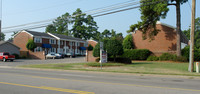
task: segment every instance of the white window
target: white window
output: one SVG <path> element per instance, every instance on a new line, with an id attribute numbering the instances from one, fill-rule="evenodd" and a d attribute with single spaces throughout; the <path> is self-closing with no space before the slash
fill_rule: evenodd
<path id="1" fill-rule="evenodd" d="M 72 42 L 69 42 L 69 45 L 72 46 Z"/>
<path id="2" fill-rule="evenodd" d="M 50 44 L 56 44 L 56 40 L 54 39 L 50 39 Z"/>
<path id="3" fill-rule="evenodd" d="M 35 43 L 42 43 L 42 38 L 35 37 L 34 40 Z"/>
<path id="4" fill-rule="evenodd" d="M 34 52 L 41 52 L 42 51 L 42 47 L 36 47 L 34 50 Z"/>
<path id="5" fill-rule="evenodd" d="M 51 47 L 50 52 L 52 52 L 56 53 L 56 48 L 52 48 Z"/>
<path id="6" fill-rule="evenodd" d="M 77 42 L 77 46 L 80 46 L 80 44 L 81 43 Z"/>
<path id="7" fill-rule="evenodd" d="M 61 45 L 65 44 L 64 43 L 64 41 L 60 41 Z"/>

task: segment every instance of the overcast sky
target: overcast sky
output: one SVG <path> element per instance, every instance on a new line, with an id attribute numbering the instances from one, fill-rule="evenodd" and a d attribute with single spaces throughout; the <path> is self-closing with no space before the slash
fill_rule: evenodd
<path id="1" fill-rule="evenodd" d="M 130 0 L 2 0 L 2 6 L 3 4 L 2 13 L 2 28 L 12 26 L 29 23 L 34 22 L 51 19 L 60 16 L 68 11 L 71 15 L 77 8 L 79 8 L 84 12 L 88 10 L 99 8 L 119 3 L 123 2 L 130 1 Z M 135 9 L 108 15 L 97 17 L 95 17 L 95 21 L 97 22 L 99 29 L 100 33 L 101 32 L 106 29 L 110 29 L 108 30 L 114 29 L 117 33 L 122 32 L 125 37 L 127 35 L 126 31 L 128 30 L 130 25 L 137 23 L 137 21 L 140 21 L 140 13 L 139 8 Z M 188 29 L 191 23 L 191 9 L 189 5 L 191 5 L 192 1 L 193 0 L 189 0 L 189 3 L 184 3 L 186 4 L 181 5 L 181 21 L 182 30 Z M 176 25 L 176 14 L 175 7 L 173 6 L 169 6 L 170 10 L 167 15 L 167 19 L 162 19 L 161 22 L 164 23 L 171 25 L 175 27 Z M 196 17 L 200 17 L 200 0 L 196 0 L 197 5 L 196 12 Z M 5 33 L 6 35 L 6 39 L 10 38 L 11 33 Z M 44 32 L 44 27 L 43 29 L 38 29 L 32 31 Z M 133 1 L 140 1 L 138 0 L 131 0 Z"/>

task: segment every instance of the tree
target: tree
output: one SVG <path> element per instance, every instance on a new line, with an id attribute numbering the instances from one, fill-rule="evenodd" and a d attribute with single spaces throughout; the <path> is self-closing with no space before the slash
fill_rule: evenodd
<path id="1" fill-rule="evenodd" d="M 87 28 L 86 32 L 88 33 L 87 39 L 93 38 L 94 39 L 98 39 L 99 36 L 98 35 L 99 32 L 97 31 L 98 29 L 97 23 L 95 22 L 93 17 L 90 15 L 88 15 L 86 19 Z"/>
<path id="2" fill-rule="evenodd" d="M 11 38 L 7 39 L 9 40 L 13 40 L 13 37 L 20 31 L 15 31 L 17 32 L 13 32 L 13 35 L 12 33 Z"/>
<path id="3" fill-rule="evenodd" d="M 115 39 L 111 39 L 110 41 L 109 39 L 106 45 L 106 49 L 109 56 L 110 55 L 114 57 L 114 61 L 116 61 L 116 56 L 118 55 L 122 55 L 124 53 L 122 44 L 121 43 L 121 42 Z"/>
<path id="4" fill-rule="evenodd" d="M 26 48 L 29 50 L 33 51 L 37 46 L 32 39 L 29 39 L 26 45 Z"/>
<path id="5" fill-rule="evenodd" d="M 128 32 L 132 32 L 136 29 L 137 29 L 143 32 L 143 37 L 145 40 L 147 36 L 151 39 L 153 39 L 154 36 L 156 36 L 159 30 L 156 29 L 156 22 L 160 20 L 160 18 L 165 18 L 167 13 L 170 10 L 166 7 L 170 5 L 174 5 L 176 6 L 177 24 L 177 56 L 180 56 L 181 54 L 180 36 L 181 27 L 180 14 L 180 4 L 182 4 L 188 1 L 189 0 L 165 0 L 167 1 L 161 0 L 152 0 L 151 2 L 147 0 L 141 0 L 140 2 L 142 3 L 140 8 L 141 14 L 141 19 L 142 21 L 130 26 L 130 30 L 126 31 Z M 147 30 L 151 28 L 153 29 L 149 30 Z"/>
<path id="6" fill-rule="evenodd" d="M 103 37 L 105 38 L 109 38 L 111 35 L 110 31 L 106 29 L 102 32 Z"/>
<path id="7" fill-rule="evenodd" d="M 52 33 L 56 33 L 56 27 L 52 24 L 51 24 L 47 26 L 45 32 L 47 33 L 48 32 Z"/>
<path id="8" fill-rule="evenodd" d="M 44 32 L 56 33 L 61 34 L 70 35 L 70 31 L 68 29 L 68 25 L 71 24 L 71 17 L 69 13 L 65 13 L 65 14 L 59 17 L 57 17 L 57 18 L 54 22 L 53 20 L 53 24 L 49 25 L 46 27 L 46 31 Z"/>
<path id="9" fill-rule="evenodd" d="M 123 48 L 126 49 L 133 49 L 134 48 L 132 35 L 130 34 L 128 35 L 127 35 L 123 41 Z"/>
<path id="10" fill-rule="evenodd" d="M 69 31 L 71 31 L 73 36 L 78 38 L 82 38 L 87 39 L 88 33 L 86 33 L 87 28 L 85 24 L 83 24 L 87 21 L 86 20 L 85 18 L 86 14 L 83 14 L 81 10 L 79 8 L 73 13 L 72 20 L 73 25 L 71 30 Z"/>
<path id="11" fill-rule="evenodd" d="M 100 57 L 100 44 L 98 42 L 93 50 L 93 56 L 96 57 Z"/>
<path id="12" fill-rule="evenodd" d="M 199 49 L 200 49 L 200 17 L 199 17 L 195 19 L 195 30 L 194 34 L 195 32 L 194 37 L 194 43 L 195 45 L 194 46 Z M 189 29 L 183 31 L 183 33 L 188 37 L 186 38 L 190 39 L 190 32 L 191 30 L 189 26 Z"/>
<path id="13" fill-rule="evenodd" d="M 1 34 L 1 38 L 0 41 L 4 41 L 5 39 L 5 34 L 1 32 L 0 36 Z"/>

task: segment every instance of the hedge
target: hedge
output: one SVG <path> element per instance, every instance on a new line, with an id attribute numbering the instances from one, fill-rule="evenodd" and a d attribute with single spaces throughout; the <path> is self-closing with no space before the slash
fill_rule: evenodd
<path id="1" fill-rule="evenodd" d="M 124 51 L 124 55 L 123 53 L 122 57 L 131 59 L 132 60 L 146 60 L 150 55 L 151 53 L 152 52 L 146 49 L 125 49 Z"/>

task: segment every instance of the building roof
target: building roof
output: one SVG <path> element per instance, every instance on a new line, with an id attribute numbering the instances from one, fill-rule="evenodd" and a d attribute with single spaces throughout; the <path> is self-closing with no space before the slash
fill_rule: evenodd
<path id="1" fill-rule="evenodd" d="M 50 34 L 40 32 L 32 31 L 27 31 L 26 29 L 26 33 L 27 32 L 34 36 L 46 37 L 55 38 L 49 35 Z"/>
<path id="2" fill-rule="evenodd" d="M 0 46 L 6 43 L 8 43 L 20 49 L 19 47 L 10 42 L 6 41 L 0 41 Z"/>
<path id="3" fill-rule="evenodd" d="M 49 34 L 56 37 L 60 39 L 67 40 L 81 41 L 86 42 L 86 41 L 82 39 L 69 36 L 65 35 L 52 33 L 47 33 Z"/>

